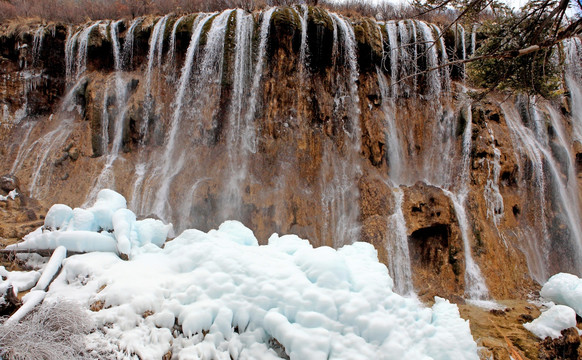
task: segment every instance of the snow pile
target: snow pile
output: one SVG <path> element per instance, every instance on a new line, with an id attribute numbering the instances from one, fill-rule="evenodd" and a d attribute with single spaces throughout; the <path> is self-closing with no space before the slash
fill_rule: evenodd
<path id="1" fill-rule="evenodd" d="M 541 296 L 558 304 L 566 305 L 573 309 L 580 316 L 582 316 L 582 279 L 581 279 L 574 275 L 566 273 L 558 273 L 550 278 L 542 288 L 541 293 L 540 291 Z"/>
<path id="2" fill-rule="evenodd" d="M 22 272 L 24 271 L 14 271 L 10 272 L 6 270 L 4 266 L 0 266 L 0 298 L 2 298 L 6 293 L 9 287 L 12 286 L 15 294 L 17 294 L 22 291 L 26 291 L 31 289 L 37 282 L 41 275 L 40 272 L 36 271 Z"/>
<path id="3" fill-rule="evenodd" d="M 79 208 L 71 209 L 68 205 L 59 204 L 53 205 L 49 210 L 45 218 L 44 226 L 29 234 L 24 238 L 24 242 L 14 245 L 8 246 L 7 249 L 17 250 L 22 249 L 53 249 L 63 245 L 68 251 L 79 252 L 87 252 L 96 251 L 117 253 L 130 257 L 132 249 L 151 244 L 161 246 L 166 241 L 167 235 L 172 226 L 163 224 L 160 220 L 146 219 L 137 221 L 135 214 L 126 208 L 126 201 L 124 197 L 112 190 L 104 189 L 99 192 L 95 203 L 91 208 L 85 209 Z"/>
<path id="4" fill-rule="evenodd" d="M 576 327 L 576 313 L 572 308 L 562 305 L 555 305 L 544 312 L 536 319 L 530 323 L 526 323 L 523 325 L 526 329 L 542 339 L 543 339 L 549 336 L 554 339 L 561 337 L 561 331 L 572 327 Z"/>
<path id="5" fill-rule="evenodd" d="M 15 190 L 11 190 L 6 196 L 0 195 L 0 201 L 6 201 L 9 199 L 14 200 L 16 196 L 18 196 L 19 195 L 17 191 Z"/>
<path id="6" fill-rule="evenodd" d="M 476 344 L 471 336 L 468 322 L 460 318 L 457 306 L 437 297 L 433 308 L 426 308 L 415 299 L 405 298 L 392 292 L 393 282 L 383 264 L 379 263 L 375 249 L 369 243 L 355 243 L 337 250 L 327 247 L 313 248 L 308 242 L 294 235 L 271 235 L 267 246 L 260 246 L 252 231 L 237 221 L 226 221 L 217 229 L 207 233 L 189 229 L 162 247 L 170 227 L 157 220 L 149 219 L 137 221 L 134 213 L 127 209 L 125 199 L 114 191 L 102 190 L 92 208 L 72 209 L 65 205 L 55 205 L 49 210 L 43 227 L 26 236 L 24 242 L 11 248 L 15 249 L 64 247 L 55 252 L 42 277 L 53 275 L 62 259 L 62 270 L 47 292 L 37 290 L 30 292 L 27 306 L 44 299 L 44 304 L 70 300 L 93 310 L 90 317 L 99 330 L 86 336 L 86 348 L 92 357 L 159 359 L 170 353 L 178 359 L 276 359 L 287 356 L 294 359 L 478 359 Z M 91 252 L 66 258 L 65 248 L 70 251 Z M 41 278 L 36 288 L 43 289 L 46 282 Z"/>
<path id="7" fill-rule="evenodd" d="M 375 249 L 368 243 L 355 243 L 337 250 L 327 247 L 313 248 L 308 242 L 293 235 L 280 236 L 273 234 L 267 246 L 259 246 L 251 230 L 237 221 L 227 221 L 217 229 L 206 233 L 196 230 L 187 230 L 162 248 L 150 245 L 134 249 L 130 261 L 124 261 L 112 253 L 92 253 L 72 256 L 64 261 L 63 271 L 52 284 L 45 300 L 70 299 L 97 310 L 92 317 L 107 343 L 112 344 L 120 357 L 137 356 L 144 359 L 162 358 L 169 351 L 178 359 L 278 359 L 284 351 L 293 359 L 476 359 L 477 347 L 471 336 L 468 322 L 460 318 L 457 306 L 437 297 L 433 308 L 426 308 L 416 300 L 402 297 L 392 292 L 393 283 L 384 265 L 378 262 Z M 126 213 L 123 218 L 127 225 L 132 223 Z M 91 334 L 89 340 L 104 341 Z M 123 234 L 132 233 L 131 226 Z M 117 233 L 116 219 L 113 224 Z"/>

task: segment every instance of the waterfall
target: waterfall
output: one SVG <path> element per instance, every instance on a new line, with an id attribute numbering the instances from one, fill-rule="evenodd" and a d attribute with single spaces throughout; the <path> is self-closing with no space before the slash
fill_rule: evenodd
<path id="1" fill-rule="evenodd" d="M 307 57 L 307 36 L 308 14 L 309 10 L 307 5 L 302 4 L 300 9 L 304 12 L 300 16 L 302 29 L 301 38 L 301 47 L 299 61 L 301 68 L 303 74 L 304 70 Z"/>
<path id="2" fill-rule="evenodd" d="M 580 80 L 582 77 L 582 66 L 580 62 L 582 55 L 582 40 L 578 37 L 574 37 L 564 41 L 565 53 L 565 65 L 566 70 L 565 75 L 566 84 L 570 93 L 571 110 L 574 140 L 582 143 L 582 81 Z"/>
<path id="3" fill-rule="evenodd" d="M 249 86 L 252 57 L 251 47 L 254 23 L 252 16 L 239 9 L 236 14 L 234 61 L 232 89 L 232 98 L 229 111 L 228 148 L 229 166 L 225 193 L 222 198 L 221 211 L 222 217 L 226 219 L 240 214 L 240 208 L 242 204 L 241 191 L 240 187 L 247 176 L 248 158 L 250 149 L 246 144 L 249 138 L 255 138 L 254 118 L 247 118 L 243 113 L 245 106 L 246 90 Z M 266 46 L 265 38 L 269 28 L 270 16 L 264 16 L 262 30 L 259 46 Z M 265 49 L 259 47 L 259 56 L 264 55 Z M 256 71 L 262 73 L 262 67 Z"/>
<path id="4" fill-rule="evenodd" d="M 144 117 L 140 131 L 141 138 L 145 140 L 147 132 L 148 125 L 152 116 L 153 109 L 152 86 L 152 73 L 157 59 L 157 65 L 160 67 L 163 47 L 164 32 L 169 15 L 166 15 L 157 21 L 152 31 L 149 42 L 148 60 L 146 73 L 145 86 L 146 92 L 144 104 Z"/>
<path id="5" fill-rule="evenodd" d="M 461 51 L 461 60 L 466 60 L 467 56 L 466 43 L 465 36 L 466 38 L 466 33 L 464 27 L 459 24 L 456 24 L 455 29 L 455 52 L 457 51 L 456 46 L 460 41 Z M 458 66 L 460 73 L 461 71 L 463 82 L 466 77 L 466 67 L 464 63 Z M 453 60 L 457 60 L 456 58 Z"/>
<path id="6" fill-rule="evenodd" d="M 88 44 L 91 33 L 93 29 L 101 24 L 101 20 L 94 23 L 81 30 L 71 38 L 72 44 L 67 46 L 72 52 L 76 42 L 76 57 L 74 57 L 74 53 L 68 57 L 72 64 L 67 63 L 67 69 L 71 69 L 70 72 L 71 76 L 73 76 L 73 65 L 74 67 L 74 77 L 68 80 L 67 82 L 71 81 L 75 81 L 79 79 L 80 75 L 84 74 L 86 69 L 87 55 Z"/>
<path id="7" fill-rule="evenodd" d="M 436 44 L 431 27 L 423 22 L 417 22 L 423 35 L 422 41 L 425 43 L 424 55 L 427 59 L 427 69 L 435 69 L 438 65 L 438 53 Z M 425 97 L 432 98 L 437 98 L 441 92 L 441 83 L 439 74 L 439 70 L 432 70 L 428 72 L 428 91 Z"/>
<path id="8" fill-rule="evenodd" d="M 28 122 L 23 126 L 27 127 L 26 133 L 23 140 L 20 143 L 18 151 L 15 159 L 9 173 L 13 175 L 18 168 L 23 158 L 27 156 L 30 151 L 25 151 L 25 146 L 27 143 L 31 133 L 37 123 L 38 122 Z"/>
<path id="9" fill-rule="evenodd" d="M 500 193 L 499 187 L 499 183 L 501 168 L 500 160 L 501 156 L 501 152 L 495 145 L 495 138 L 491 129 L 490 129 L 485 122 L 491 141 L 491 145 L 493 149 L 493 160 L 490 159 L 486 159 L 488 172 L 487 173 L 487 181 L 484 190 L 484 198 L 487 205 L 487 217 L 491 219 L 499 232 L 498 227 L 504 214 L 504 207 L 503 198 Z"/>
<path id="10" fill-rule="evenodd" d="M 167 54 L 166 66 L 168 70 L 169 76 L 175 81 L 174 77 L 176 70 L 176 61 L 175 57 L 176 51 L 176 32 L 178 27 L 187 16 L 182 16 L 175 21 L 170 34 L 169 40 L 169 44 Z"/>
<path id="11" fill-rule="evenodd" d="M 123 140 L 123 134 L 124 124 L 127 107 L 127 96 L 126 85 L 122 78 L 123 62 L 119 40 L 118 27 L 122 20 L 110 24 L 110 34 L 114 59 L 115 101 L 116 109 L 111 150 L 106 157 L 106 162 L 87 197 L 84 205 L 88 206 L 93 203 L 98 193 L 102 188 L 107 187 L 115 189 L 115 175 L 113 170 L 113 166 L 119 155 Z M 103 112 L 107 113 L 107 100 L 108 85 L 106 85 L 104 97 Z M 109 121 L 107 121 L 107 125 L 104 129 L 107 133 L 107 140 L 109 131 Z M 105 143 L 105 149 L 107 149 L 107 143 Z M 110 119 L 107 114 L 107 120 Z"/>
<path id="12" fill-rule="evenodd" d="M 322 174 L 322 192 L 321 203 L 326 215 L 324 226 L 324 233 L 329 234 L 334 247 L 340 247 L 359 239 L 360 227 L 358 220 L 359 212 L 357 206 L 353 206 L 359 200 L 359 191 L 357 187 L 357 180 L 361 175 L 361 170 L 357 159 L 360 149 L 359 99 L 357 80 L 359 76 L 356 55 L 356 42 L 354 33 L 350 23 L 332 12 L 331 16 L 338 28 L 338 44 L 337 48 L 343 50 L 342 57 L 345 62 L 344 66 L 348 72 L 347 78 L 338 78 L 338 91 L 336 95 L 336 107 L 335 112 L 342 110 L 346 112 L 349 122 L 342 124 L 345 141 L 343 150 L 339 149 L 342 156 L 338 156 L 338 149 L 328 141 L 323 155 Z"/>
<path id="13" fill-rule="evenodd" d="M 393 114 L 394 112 L 393 105 L 390 101 L 388 85 L 382 72 L 378 68 L 376 69 L 382 102 L 383 111 L 385 116 L 385 122 L 387 130 L 386 139 L 387 148 L 386 153 L 388 158 L 389 174 L 390 179 L 396 184 L 401 184 L 402 182 L 401 176 L 403 169 L 403 158 L 398 130 Z"/>
<path id="14" fill-rule="evenodd" d="M 449 62 L 443 35 L 441 33 L 440 29 L 434 24 L 430 24 L 437 36 L 438 44 L 437 48 L 440 48 L 441 56 L 441 63 L 445 64 Z M 440 70 L 441 74 L 441 78 L 443 83 L 442 87 L 445 92 L 450 92 L 451 88 L 451 79 L 449 66 L 443 66 Z"/>
<path id="15" fill-rule="evenodd" d="M 201 14 L 197 16 L 192 25 L 192 34 L 185 58 L 176 92 L 176 96 L 172 105 L 174 111 L 171 119 L 169 136 L 168 137 L 168 143 L 165 149 L 166 153 L 163 160 L 167 159 L 162 166 L 168 169 L 156 167 L 151 175 L 154 176 L 164 176 L 171 165 L 171 159 L 168 159 L 169 155 L 173 152 L 173 144 L 174 138 L 178 130 L 178 123 L 180 119 L 182 108 L 182 102 L 188 88 L 194 62 L 194 58 L 197 51 L 200 39 L 204 25 L 217 13 Z M 132 201 L 136 209 L 143 213 L 146 202 L 142 200 L 141 203 L 138 199 L 146 198 L 146 193 L 140 194 L 141 187 L 144 180 L 145 170 L 145 166 L 140 161 L 136 167 L 140 170 L 135 172 L 139 175 L 134 183 Z M 156 42 L 150 41 L 150 49 L 147 59 L 153 59 L 155 51 L 151 49 Z M 150 69 L 150 62 L 148 61 L 148 69 Z M 161 199 L 162 203 L 162 207 L 164 199 Z M 164 173 L 160 174 L 161 170 Z"/>
<path id="16" fill-rule="evenodd" d="M 122 54 L 122 62 L 124 67 L 130 69 L 133 63 L 133 56 L 134 52 L 133 47 L 134 47 L 135 31 L 138 25 L 142 23 L 143 18 L 135 18 L 131 23 L 126 33 L 124 38 L 124 42 Z"/>
<path id="17" fill-rule="evenodd" d="M 568 150 L 570 143 L 567 139 L 565 131 L 563 127 L 560 114 L 555 108 L 550 105 L 546 105 L 553 131 L 557 140 L 558 146 L 566 152 L 567 158 L 566 170 L 564 171 L 566 175 L 565 181 L 558 169 L 559 165 L 551 151 L 543 149 L 545 158 L 550 160 L 548 164 L 555 182 L 558 186 L 559 201 L 562 206 L 561 212 L 566 216 L 568 228 L 570 229 L 570 240 L 576 261 L 575 265 L 579 274 L 582 273 L 582 225 L 580 220 L 582 217 L 580 212 L 579 193 L 576 170 L 576 165 L 574 162 L 574 155 Z"/>
<path id="18" fill-rule="evenodd" d="M 467 124 L 463 134 L 461 170 L 459 176 L 460 181 L 459 188 L 455 193 L 448 190 L 443 189 L 443 191 L 450 199 L 453 203 L 459 226 L 463 243 L 465 264 L 465 272 L 464 276 L 465 284 L 465 294 L 469 299 L 482 300 L 489 298 L 488 290 L 478 264 L 474 260 L 472 256 L 472 248 L 470 242 L 470 229 L 469 220 L 466 213 L 465 203 L 469 192 L 468 183 L 470 174 L 469 170 L 471 146 L 472 123 L 471 109 L 469 105 L 467 112 Z"/>
<path id="19" fill-rule="evenodd" d="M 527 183 L 533 184 L 536 190 L 537 199 L 533 197 L 532 201 L 536 201 L 535 207 L 537 211 L 535 224 L 541 233 L 541 240 L 539 235 L 533 237 L 532 241 L 525 241 L 525 252 L 532 277 L 542 284 L 549 276 L 549 272 L 547 268 L 549 261 L 549 256 L 551 240 L 548 232 L 546 215 L 545 210 L 546 186 L 544 175 L 544 169 L 543 158 L 540 146 L 531 130 L 523 125 L 520 119 L 519 114 L 515 108 L 505 102 L 500 104 L 514 144 L 517 145 L 519 152 L 515 154 L 518 160 L 522 154 L 530 163 L 533 171 L 532 179 L 523 179 L 522 186 L 527 189 Z"/>
<path id="20" fill-rule="evenodd" d="M 465 204 L 467 195 L 467 191 L 465 191 L 455 194 L 447 190 L 443 190 L 453 203 L 462 237 L 464 250 L 465 268 L 464 281 L 465 279 L 465 294 L 469 299 L 476 300 L 484 300 L 489 297 L 488 290 L 479 267 L 475 262 L 472 256 L 472 248 L 469 239 L 469 222 L 466 215 Z"/>
<path id="21" fill-rule="evenodd" d="M 400 38 L 400 55 L 402 64 L 400 68 L 401 74 L 401 80 L 410 76 L 414 77 L 412 89 L 408 84 L 408 81 L 400 83 L 401 92 L 404 97 L 413 97 L 416 91 L 416 71 L 417 73 L 416 64 L 416 55 L 414 51 L 416 47 L 415 41 L 416 34 L 408 30 L 409 23 L 414 26 L 414 22 L 402 21 L 398 21 L 398 31 Z M 413 26 L 413 32 L 415 32 L 415 28 Z"/>
<path id="22" fill-rule="evenodd" d="M 46 27 L 41 25 L 37 29 L 34 34 L 33 40 L 32 55 L 32 67 L 36 66 L 39 59 L 42 48 L 43 41 L 45 33 Z"/>
<path id="23" fill-rule="evenodd" d="M 101 140 L 102 148 L 102 153 L 105 155 L 109 154 L 109 113 L 108 109 L 109 89 L 109 82 L 106 81 L 105 89 L 103 94 L 102 111 L 102 117 L 101 121 L 102 125 L 102 136 Z"/>
<path id="24" fill-rule="evenodd" d="M 396 25 L 393 21 L 389 21 L 386 25 L 388 36 L 388 40 L 390 48 L 390 67 L 392 95 L 393 98 L 397 98 L 399 95 L 399 88 L 398 84 L 399 78 L 399 50 Z"/>
<path id="25" fill-rule="evenodd" d="M 160 187 L 156 194 L 153 208 L 153 212 L 163 219 L 167 217 L 169 189 L 174 176 L 180 171 L 184 161 L 183 156 L 176 161 L 174 151 L 176 143 L 182 112 L 183 101 L 190 81 L 190 76 L 194 59 L 194 53 L 196 52 L 204 26 L 211 18 L 214 18 L 210 29 L 206 36 L 206 42 L 205 51 L 200 68 L 204 70 L 200 75 L 198 82 L 207 85 L 208 80 L 204 78 L 204 75 L 209 76 L 212 70 L 212 62 L 216 60 L 216 51 L 219 46 L 223 50 L 224 29 L 231 11 L 226 11 L 218 15 L 214 14 L 207 14 L 197 17 L 195 21 L 195 27 L 187 53 L 187 57 L 182 69 L 176 96 L 173 105 L 174 111 L 171 120 L 165 149 L 161 161 L 162 167 L 155 170 L 156 174 L 162 177 Z"/>
<path id="26" fill-rule="evenodd" d="M 259 39 L 259 51 L 256 62 L 252 82 L 252 86 L 250 92 L 250 98 L 248 108 L 245 115 L 245 123 L 249 124 L 253 121 L 257 111 L 258 93 L 263 73 L 267 43 L 271 20 L 271 18 L 276 8 L 272 8 L 263 13 L 263 20 L 261 24 Z M 247 134 L 245 141 L 245 145 L 249 152 L 256 153 L 256 138 L 255 134 Z"/>
<path id="27" fill-rule="evenodd" d="M 395 291 L 401 294 L 405 295 L 414 293 L 414 289 L 412 281 L 412 274 L 409 249 L 408 244 L 407 228 L 402 208 L 404 194 L 401 189 L 395 188 L 394 192 L 395 200 L 394 208 L 395 210 L 394 214 L 389 217 L 388 222 L 386 245 L 386 249 L 388 254 L 388 266 L 390 274 L 395 282 Z"/>
<path id="28" fill-rule="evenodd" d="M 73 128 L 73 118 L 70 113 L 78 110 L 74 103 L 74 99 L 79 86 L 84 81 L 81 78 L 68 92 L 64 97 L 57 113 L 59 116 L 52 116 L 48 119 L 54 124 L 53 129 L 45 134 L 30 146 L 28 152 L 32 152 L 32 150 L 37 147 L 41 147 L 36 151 L 36 158 L 33 165 L 30 183 L 28 190 L 31 197 L 42 199 L 44 191 L 49 191 L 48 187 L 46 183 L 46 179 L 50 180 L 53 170 L 53 163 L 48 161 L 49 157 L 53 151 L 63 145 L 63 144 L 69 136 Z M 45 179 L 45 188 L 41 190 L 38 188 L 41 179 Z M 45 166 L 49 168 L 48 172 L 41 175 L 42 171 Z"/>

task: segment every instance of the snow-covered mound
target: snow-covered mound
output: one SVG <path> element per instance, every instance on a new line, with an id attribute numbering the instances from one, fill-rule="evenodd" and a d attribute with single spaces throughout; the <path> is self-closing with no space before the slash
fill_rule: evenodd
<path id="1" fill-rule="evenodd" d="M 160 220 L 148 219 L 137 221 L 134 213 L 126 208 L 126 198 L 114 191 L 106 189 L 99 191 L 95 204 L 87 209 L 78 208 L 72 209 L 67 205 L 55 204 L 49 210 L 45 218 L 44 226 L 29 234 L 24 238 L 24 242 L 6 247 L 15 250 L 24 249 L 53 249 L 63 245 L 67 250 L 75 252 L 90 252 L 94 251 L 113 252 L 127 256 L 131 255 L 131 249 L 149 244 L 160 246 L 166 241 L 167 235 L 172 226 L 163 224 Z"/>
<path id="2" fill-rule="evenodd" d="M 40 230 L 26 237 L 25 246 L 47 245 L 50 234 L 67 234 L 67 242 L 59 235 L 52 242 L 79 244 L 77 248 L 99 250 L 97 235 L 111 240 L 120 249 L 120 238 L 132 245 L 129 261 L 123 261 L 115 252 L 96 252 L 71 256 L 63 261 L 63 270 L 51 285 L 44 301 L 72 300 L 94 310 L 91 315 L 100 331 L 89 335 L 89 348 L 99 352 L 115 352 L 119 358 L 159 359 L 170 352 L 173 359 L 275 359 L 285 356 L 296 359 L 478 359 L 476 345 L 471 336 L 468 322 L 460 318 L 457 306 L 437 297 L 433 308 L 427 308 L 414 299 L 406 298 L 392 292 L 393 283 L 384 265 L 378 262 L 376 250 L 370 244 L 357 242 L 337 250 L 327 247 L 313 248 L 308 242 L 293 235 L 272 235 L 267 246 L 259 246 L 252 231 L 237 221 L 228 221 L 207 233 L 196 230 L 188 230 L 159 248 L 159 225 L 140 227 L 122 201 L 110 192 L 101 192 L 100 199 L 111 198 L 115 206 L 104 203 L 87 210 L 53 207 L 45 225 L 53 230 Z"/>
<path id="3" fill-rule="evenodd" d="M 566 273 L 558 273 L 550 278 L 544 285 L 540 293 L 543 297 L 556 303 L 569 306 L 580 316 L 582 316 L 582 279 L 581 279 L 574 275 Z"/>
<path id="4" fill-rule="evenodd" d="M 567 306 L 561 305 L 555 305 L 544 312 L 536 319 L 529 323 L 524 324 L 525 328 L 540 338 L 543 339 L 549 336 L 554 339 L 559 338 L 562 330 L 572 327 L 576 327 L 576 315 L 573 309 Z"/>

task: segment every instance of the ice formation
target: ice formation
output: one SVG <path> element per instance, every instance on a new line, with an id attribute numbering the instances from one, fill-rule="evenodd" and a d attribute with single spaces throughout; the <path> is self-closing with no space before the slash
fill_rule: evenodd
<path id="1" fill-rule="evenodd" d="M 126 201 L 124 197 L 116 192 L 108 189 L 103 189 L 98 193 L 97 198 L 93 206 L 87 209 L 78 208 L 72 209 L 68 205 L 56 204 L 49 209 L 45 218 L 44 226 L 24 237 L 24 242 L 6 247 L 15 250 L 24 249 L 54 249 L 62 245 L 66 250 L 76 252 L 90 252 L 94 251 L 113 252 L 129 256 L 133 248 L 137 248 L 149 244 L 160 246 L 165 242 L 172 225 L 163 224 L 160 220 L 150 219 L 136 220 L 136 215 L 126 208 Z"/>
<path id="2" fill-rule="evenodd" d="M 556 303 L 568 306 L 573 309 L 580 316 L 582 316 L 582 279 L 581 279 L 574 275 L 566 273 L 558 273 L 550 278 L 544 285 L 540 293 L 543 297 Z"/>
<path id="3" fill-rule="evenodd" d="M 170 351 L 176 359 L 277 359 L 284 352 L 292 359 L 477 359 L 477 345 L 471 335 L 468 322 L 460 318 L 457 306 L 437 297 L 432 308 L 427 308 L 414 299 L 402 297 L 392 291 L 393 282 L 372 245 L 357 242 L 337 250 L 327 247 L 313 248 L 308 242 L 294 235 L 272 235 L 265 246 L 260 246 L 252 231 L 238 221 L 226 221 L 217 229 L 205 233 L 198 230 L 187 230 L 160 248 L 169 228 L 155 220 L 135 221 L 135 215 L 125 208 L 125 200 L 118 194 L 104 189 L 93 207 L 82 211 L 54 205 L 44 227 L 30 234 L 15 248 L 61 245 L 69 249 L 68 245 L 75 244 L 75 249 L 94 252 L 72 256 L 64 260 L 62 272 L 51 284 L 44 301 L 74 300 L 85 307 L 93 306 L 92 317 L 100 331 L 88 337 L 88 348 L 106 348 L 123 358 L 138 356 L 143 359 L 161 358 Z M 130 244 L 129 262 L 117 256 L 120 239 Z"/>
<path id="4" fill-rule="evenodd" d="M 524 324 L 525 328 L 540 338 L 543 339 L 549 336 L 554 339 L 561 337 L 561 331 L 572 327 L 576 327 L 576 315 L 573 309 L 567 306 L 561 305 L 555 305 L 544 312 L 536 319 L 529 323 Z"/>

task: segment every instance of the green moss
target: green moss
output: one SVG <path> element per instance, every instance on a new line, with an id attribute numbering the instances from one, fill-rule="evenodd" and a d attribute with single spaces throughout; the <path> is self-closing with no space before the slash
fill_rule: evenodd
<path id="1" fill-rule="evenodd" d="M 310 5 L 308 12 L 308 21 L 316 25 L 325 27 L 328 31 L 333 32 L 333 20 L 324 9 L 317 7 L 311 7 Z"/>
<path id="2" fill-rule="evenodd" d="M 458 277 L 461 273 L 460 265 L 458 259 L 459 250 L 458 248 L 454 246 L 450 246 L 449 251 L 448 262 L 451 264 L 453 272 Z"/>
<path id="3" fill-rule="evenodd" d="M 181 21 L 176 30 L 177 33 L 186 32 L 188 32 L 187 33 L 192 31 L 192 27 L 196 18 L 200 15 L 198 14 L 191 14 L 186 17 Z"/>
<path id="4" fill-rule="evenodd" d="M 297 30 L 301 30 L 301 19 L 298 13 L 293 8 L 289 7 L 283 7 L 277 9 L 273 14 L 271 20 L 272 25 L 278 28 L 290 28 Z"/>
<path id="5" fill-rule="evenodd" d="M 236 32 L 237 20 L 236 11 L 233 11 L 229 17 L 226 30 L 224 42 L 223 68 L 222 77 L 222 86 L 232 86 L 232 76 L 234 65 L 234 59 L 236 43 Z"/>
<path id="6" fill-rule="evenodd" d="M 202 47 L 206 45 L 207 40 L 207 36 L 211 28 L 214 21 L 218 15 L 219 14 L 215 14 L 205 23 L 202 29 L 201 36 L 200 34 L 199 46 Z"/>

